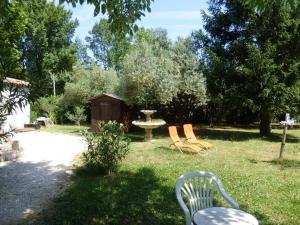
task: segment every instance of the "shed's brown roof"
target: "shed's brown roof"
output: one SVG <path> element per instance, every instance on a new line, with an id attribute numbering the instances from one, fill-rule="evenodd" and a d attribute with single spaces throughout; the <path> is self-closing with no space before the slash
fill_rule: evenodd
<path id="1" fill-rule="evenodd" d="M 99 95 L 98 95 L 91 98 L 89 99 L 92 100 L 97 99 L 104 96 L 106 96 L 122 101 L 124 101 L 124 99 L 119 96 L 112 94 L 104 93 Z"/>
<path id="2" fill-rule="evenodd" d="M 3 81 L 4 83 L 11 84 L 18 86 L 29 87 L 30 85 L 30 83 L 25 81 L 16 79 L 14 78 L 6 77 Z"/>

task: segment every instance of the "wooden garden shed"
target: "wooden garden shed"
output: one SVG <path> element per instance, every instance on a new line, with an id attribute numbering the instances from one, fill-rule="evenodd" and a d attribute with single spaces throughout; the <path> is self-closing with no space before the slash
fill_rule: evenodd
<path id="1" fill-rule="evenodd" d="M 102 120 L 103 121 L 112 121 L 114 120 L 125 125 L 130 122 L 129 121 L 129 112 L 128 107 L 125 103 L 125 102 L 121 97 L 111 94 L 103 94 L 94 97 L 90 99 L 91 103 L 91 128 L 93 131 L 97 131 L 97 126 L 98 121 Z"/>

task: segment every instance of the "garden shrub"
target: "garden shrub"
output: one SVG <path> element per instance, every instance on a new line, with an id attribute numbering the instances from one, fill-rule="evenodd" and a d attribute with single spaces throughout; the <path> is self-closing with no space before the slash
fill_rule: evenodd
<path id="1" fill-rule="evenodd" d="M 68 112 L 66 114 L 67 118 L 71 121 L 73 121 L 76 125 L 80 126 L 81 122 L 86 120 L 87 116 L 83 113 L 85 113 L 85 109 L 82 107 L 76 106 L 74 110 L 74 113 Z"/>
<path id="2" fill-rule="evenodd" d="M 34 123 L 39 116 L 37 111 L 36 110 L 34 106 L 35 106 L 34 103 L 30 109 L 30 123 Z"/>
<path id="3" fill-rule="evenodd" d="M 83 153 L 84 162 L 86 166 L 90 169 L 103 170 L 106 174 L 110 174 L 117 171 L 119 164 L 129 151 L 129 145 L 130 141 L 125 135 L 123 130 L 123 126 L 115 121 L 106 122 L 100 121 L 97 126 L 99 131 L 97 133 L 93 133 L 86 131 L 83 132 L 83 135 L 89 146 L 87 151 Z"/>
<path id="4" fill-rule="evenodd" d="M 58 114 L 59 102 L 61 98 L 61 96 L 49 96 L 47 97 L 41 97 L 34 103 L 33 108 L 35 109 L 33 109 L 37 114 L 38 116 L 42 116 L 46 113 L 51 120 L 55 123 L 57 122 Z"/>

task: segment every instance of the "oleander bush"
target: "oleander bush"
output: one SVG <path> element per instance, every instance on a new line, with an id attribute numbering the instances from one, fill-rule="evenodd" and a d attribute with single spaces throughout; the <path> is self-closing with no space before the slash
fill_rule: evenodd
<path id="1" fill-rule="evenodd" d="M 122 123 L 121 125 L 115 121 L 103 122 L 105 121 L 100 121 L 97 126 L 98 128 L 98 132 L 94 133 L 86 131 L 83 132 L 83 135 L 88 144 L 88 150 L 83 154 L 84 162 L 85 166 L 89 169 L 98 170 L 104 171 L 106 174 L 110 174 L 116 172 L 120 163 L 125 157 L 129 151 L 129 146 L 130 140 L 125 136 Z"/>

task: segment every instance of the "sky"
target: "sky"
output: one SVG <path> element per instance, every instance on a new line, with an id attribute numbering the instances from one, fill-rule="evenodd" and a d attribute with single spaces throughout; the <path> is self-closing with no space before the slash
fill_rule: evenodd
<path id="1" fill-rule="evenodd" d="M 154 0 L 151 5 L 151 13 L 146 13 L 145 17 L 144 17 L 137 23 L 139 26 L 143 26 L 147 28 L 155 28 L 160 27 L 166 29 L 169 37 L 172 41 L 176 40 L 178 36 L 185 37 L 189 35 L 193 30 L 199 30 L 202 26 L 202 21 L 200 11 L 205 10 L 206 11 L 208 6 L 205 0 Z M 81 5 L 78 5 L 74 8 L 66 3 L 65 4 L 65 8 L 69 10 L 73 13 L 72 17 L 78 19 L 79 25 L 75 32 L 75 37 L 79 37 L 83 41 L 93 26 L 104 15 L 98 15 L 97 17 L 93 17 L 94 6 L 85 4 Z"/>

